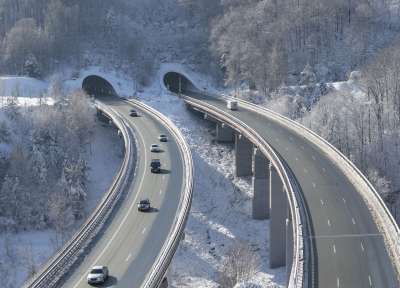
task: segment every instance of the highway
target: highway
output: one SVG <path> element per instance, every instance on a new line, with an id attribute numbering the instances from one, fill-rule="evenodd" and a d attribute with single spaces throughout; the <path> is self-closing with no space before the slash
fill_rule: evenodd
<path id="1" fill-rule="evenodd" d="M 307 237 L 312 237 L 314 241 L 315 264 L 312 287 L 338 288 L 342 287 L 357 288 L 375 287 L 390 288 L 400 287 L 400 283 L 397 282 L 395 271 L 385 246 L 384 241 L 370 212 L 361 196 L 350 182 L 348 177 L 313 143 L 281 124 L 265 116 L 240 106 L 238 111 L 227 110 L 225 100 L 219 98 L 202 95 L 201 92 L 184 91 L 188 99 L 201 105 L 205 103 L 215 107 L 215 114 L 224 111 L 236 119 L 245 123 L 253 129 L 270 144 L 291 169 L 301 187 L 311 221 L 312 233 Z"/>
<path id="2" fill-rule="evenodd" d="M 121 205 L 103 233 L 77 268 L 65 279 L 63 287 L 74 288 L 92 287 L 87 284 L 86 276 L 90 268 L 95 265 L 106 265 L 111 273 L 107 283 L 99 287 L 142 287 L 169 236 L 178 212 L 179 205 L 185 186 L 185 173 L 182 153 L 175 139 L 168 130 L 156 119 L 130 102 L 121 100 L 115 97 L 108 96 L 97 99 L 122 118 L 126 125 L 134 130 L 136 138 L 138 155 L 137 171 L 132 183 L 130 183 L 129 190 Z M 152 212 L 145 213 L 137 211 L 137 204 L 139 199 L 149 198 L 153 208 Z M 162 174 L 153 174 L 150 170 L 150 162 L 152 158 L 160 159 L 162 164 Z M 159 153 L 150 153 L 150 145 L 154 143 L 160 145 L 163 151 Z M 170 140 L 166 143 L 160 143 L 157 137 L 161 134 L 166 134 Z M 129 112 L 133 108 L 139 112 L 140 117 L 130 117 Z"/>

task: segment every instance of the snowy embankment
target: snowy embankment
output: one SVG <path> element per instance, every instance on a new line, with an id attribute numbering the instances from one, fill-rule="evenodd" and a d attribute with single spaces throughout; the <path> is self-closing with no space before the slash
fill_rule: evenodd
<path id="1" fill-rule="evenodd" d="M 55 232 L 51 230 L 44 231 L 36 231 L 13 233 L 0 233 L 0 276 L 2 280 L 2 287 L 9 288 L 20 287 L 26 278 L 34 272 L 52 256 L 58 248 Z M 120 139 L 117 135 L 116 131 L 98 120 L 94 130 L 93 141 L 84 158 L 88 163 L 87 202 L 85 214 L 88 216 L 97 205 L 101 198 L 110 186 L 115 175 L 121 164 L 122 158 Z M 15 104 L 21 106 L 36 106 L 44 103 L 49 104 L 53 104 L 53 99 L 44 97 L 48 89 L 48 83 L 46 82 L 24 77 L 0 77 L 0 99 L 15 99 L 18 94 Z M 4 111 L 0 109 L 0 117 L 2 120 Z M 13 130 L 19 127 L 13 127 L 11 122 L 10 125 Z M 19 91 L 17 95 L 15 91 Z"/>

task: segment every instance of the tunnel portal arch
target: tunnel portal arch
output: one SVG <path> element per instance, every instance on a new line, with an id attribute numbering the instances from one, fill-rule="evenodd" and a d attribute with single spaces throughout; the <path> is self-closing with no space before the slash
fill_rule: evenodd
<path id="1" fill-rule="evenodd" d="M 117 94 L 112 84 L 105 79 L 99 76 L 95 75 L 90 75 L 85 78 L 82 83 L 82 88 L 87 94 L 92 95 L 96 97 L 107 96 L 117 96 Z"/>
<path id="2" fill-rule="evenodd" d="M 194 92 L 198 91 L 198 90 L 195 86 L 187 77 L 180 73 L 176 72 L 166 72 L 164 76 L 163 80 L 165 87 L 169 90 L 174 93 Z"/>

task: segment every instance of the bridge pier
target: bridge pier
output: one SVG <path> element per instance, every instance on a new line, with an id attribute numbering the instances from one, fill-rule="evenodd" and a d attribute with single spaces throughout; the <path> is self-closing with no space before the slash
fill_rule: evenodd
<path id="1" fill-rule="evenodd" d="M 230 127 L 226 125 L 223 123 L 217 123 L 216 126 L 216 140 L 219 142 L 229 142 L 229 143 L 233 142 L 235 137 L 234 130 Z"/>
<path id="2" fill-rule="evenodd" d="M 275 268 L 285 266 L 286 258 L 286 234 L 287 204 L 287 199 L 283 184 L 274 166 L 270 164 L 270 240 L 269 244 L 270 248 L 270 268 Z"/>
<path id="3" fill-rule="evenodd" d="M 238 177 L 247 176 L 251 176 L 252 174 L 252 167 L 253 149 L 253 145 L 248 139 L 241 135 L 236 134 L 235 137 L 235 158 L 236 176 Z"/>
<path id="4" fill-rule="evenodd" d="M 253 219 L 263 220 L 264 219 L 269 219 L 270 215 L 270 191 L 269 178 L 270 174 L 269 169 L 270 161 L 266 157 L 260 150 L 256 148 L 253 154 L 253 176 L 252 180 L 253 184 L 253 194 L 252 211 L 252 215 Z"/>

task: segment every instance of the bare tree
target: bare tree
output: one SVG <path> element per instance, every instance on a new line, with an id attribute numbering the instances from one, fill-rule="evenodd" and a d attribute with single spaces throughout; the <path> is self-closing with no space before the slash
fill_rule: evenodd
<path id="1" fill-rule="evenodd" d="M 254 253 L 246 242 L 236 241 L 230 248 L 227 252 L 224 260 L 222 264 L 222 268 L 219 274 L 218 281 L 222 288 L 230 288 L 234 287 L 237 283 L 247 281 L 250 279 L 259 271 L 260 261 L 258 254 Z"/>

